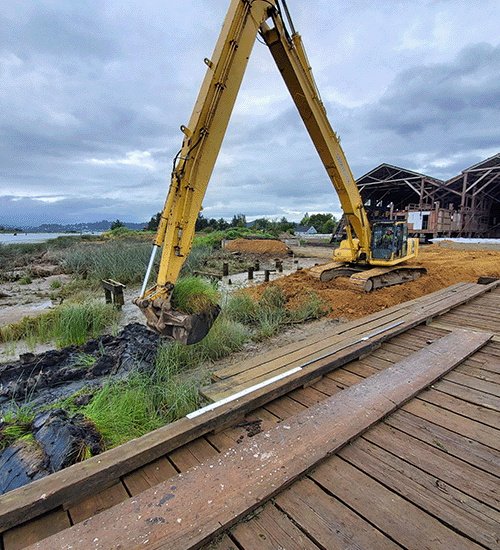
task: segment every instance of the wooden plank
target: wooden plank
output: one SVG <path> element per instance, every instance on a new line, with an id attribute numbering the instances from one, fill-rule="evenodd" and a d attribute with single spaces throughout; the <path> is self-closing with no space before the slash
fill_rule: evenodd
<path id="1" fill-rule="evenodd" d="M 368 345 L 359 353 L 346 355 L 349 361 L 363 355 L 372 352 L 384 342 L 397 335 L 422 322 L 422 318 L 414 313 L 406 315 L 406 320 L 398 325 L 379 326 L 378 330 L 351 334 L 327 348 L 317 349 L 312 354 L 310 349 L 285 356 L 285 362 L 280 358 L 251 371 L 247 371 L 201 389 L 201 394 L 208 400 L 213 402 L 224 399 L 233 394 L 265 381 L 272 376 L 284 373 L 294 368 L 304 366 L 311 367 L 310 363 L 316 360 L 318 365 L 317 378 L 335 367 L 333 363 L 330 368 L 322 369 L 318 366 L 328 360 L 327 353 L 332 358 L 338 353 L 353 349 L 364 341 Z M 407 356 L 409 351 L 399 357 Z"/>
<path id="2" fill-rule="evenodd" d="M 205 460 L 217 454 L 218 454 L 215 448 L 207 441 L 203 438 L 200 438 L 176 450 L 169 454 L 169 458 L 175 466 L 180 472 L 184 472 L 193 467 L 196 466 Z"/>
<path id="3" fill-rule="evenodd" d="M 437 320 L 433 320 L 429 326 L 435 328 L 439 328 L 444 330 L 448 330 L 450 331 L 456 329 L 458 325 L 458 327 L 465 328 L 470 325 L 467 323 L 454 323 L 445 316 Z M 492 341 L 496 342 L 500 342 L 500 335 L 495 335 L 494 333 Z"/>
<path id="4" fill-rule="evenodd" d="M 295 352 L 282 347 L 279 357 L 269 360 L 268 356 L 261 356 L 259 363 L 252 368 L 248 368 L 245 364 L 238 365 L 239 372 L 236 373 L 202 389 L 200 394 L 209 401 L 216 401 L 222 399 L 231 394 L 256 384 L 268 378 L 314 361 L 319 361 L 328 353 L 333 354 L 335 350 L 341 350 L 349 347 L 361 341 L 372 334 L 391 328 L 396 324 L 392 318 L 388 323 L 372 327 L 368 330 L 361 330 L 355 326 L 353 331 L 345 331 L 330 338 L 323 338 L 313 345 L 301 345 Z M 406 314 L 404 318 L 398 317 L 396 322 L 403 323 L 407 316 Z M 393 332 L 388 329 L 387 334 Z"/>
<path id="5" fill-rule="evenodd" d="M 463 416 L 449 410 L 439 407 L 428 401 L 427 402 L 421 399 L 416 399 L 409 403 L 405 404 L 402 408 L 406 411 L 440 425 L 452 431 L 462 434 L 471 439 L 500 450 L 500 423 L 496 424 L 497 428 L 492 427 L 477 421 L 471 420 Z M 500 420 L 498 413 L 495 417 Z"/>
<path id="6" fill-rule="evenodd" d="M 129 493 L 133 496 L 163 481 L 165 481 L 174 476 L 178 473 L 172 464 L 164 457 L 162 457 L 156 460 L 123 477 L 123 482 Z"/>
<path id="7" fill-rule="evenodd" d="M 329 549 L 344 549 L 399 550 L 400 546 L 395 543 L 357 514 L 351 510 L 337 499 L 329 495 L 309 479 L 305 478 L 297 482 L 291 487 L 277 496 L 275 500 L 278 507 L 287 513 L 293 520 L 297 524 L 324 548 Z"/>
<path id="8" fill-rule="evenodd" d="M 474 377 L 458 372 L 454 372 L 449 374 L 448 380 L 455 383 L 462 385 L 468 388 L 474 389 L 482 392 L 488 394 L 495 396 L 499 396 L 499 385 L 495 383 L 492 383 L 486 380 L 479 380 L 478 378 Z"/>
<path id="9" fill-rule="evenodd" d="M 305 348 L 304 345 L 292 344 L 280 350 L 276 350 L 266 357 L 267 361 L 260 358 L 254 358 L 242 363 L 216 371 L 213 376 L 218 380 L 233 379 L 230 385 L 220 385 L 220 391 L 216 392 L 208 387 L 204 396 L 210 400 L 222 399 L 233 388 L 240 385 L 244 385 L 251 380 L 256 384 L 262 375 L 262 369 L 269 373 L 280 366 L 284 360 L 290 369 L 295 365 L 295 361 L 300 362 L 316 353 L 320 354 L 331 346 L 342 345 L 352 338 L 363 337 L 375 329 L 380 329 L 393 323 L 407 318 L 411 311 L 411 318 L 418 310 L 421 316 L 425 309 L 431 307 L 434 315 L 439 304 L 443 302 L 449 307 L 450 299 L 455 306 L 458 298 L 455 288 L 451 287 L 447 289 L 443 289 L 444 297 L 440 300 L 438 295 L 440 292 L 417 299 L 371 315 L 364 318 L 364 323 L 360 326 L 359 320 L 339 326 L 332 333 L 331 337 L 324 335 Z M 470 292 L 477 293 L 479 285 L 469 284 L 465 285 L 459 284 L 458 286 L 461 292 Z M 209 392 L 214 391 L 214 396 Z M 460 302 L 464 299 L 462 295 Z"/>
<path id="10" fill-rule="evenodd" d="M 286 515 L 281 512 L 269 502 L 253 519 L 237 524 L 232 531 L 231 535 L 241 548 L 252 550 L 274 550 L 281 548 L 288 550 L 321 550 L 316 544 L 300 530 L 296 526 Z"/>
<path id="11" fill-rule="evenodd" d="M 326 333 L 278 348 L 268 353 L 254 357 L 218 370 L 212 373 L 213 380 L 220 381 L 233 377 L 243 373 L 249 373 L 268 363 L 275 361 L 281 362 L 285 359 L 288 363 L 295 359 L 302 359 L 315 353 L 320 354 L 324 350 L 343 341 L 354 334 L 355 336 L 363 336 L 378 329 L 384 325 L 388 326 L 407 317 L 407 311 L 402 307 L 398 307 L 394 312 L 388 313 L 387 309 L 362 319 L 340 324 Z"/>
<path id="12" fill-rule="evenodd" d="M 423 418 L 414 416 L 401 408 L 385 420 L 386 424 L 428 444 L 462 460 L 478 468 L 496 475 L 500 476 L 500 454 L 499 450 L 470 438 L 464 433 L 456 433 L 447 428 L 443 427 Z"/>
<path id="13" fill-rule="evenodd" d="M 72 507 L 68 511 L 73 524 L 81 522 L 92 516 L 110 508 L 119 503 L 124 501 L 129 498 L 129 496 L 121 481 L 113 486 L 106 489 Z"/>
<path id="14" fill-rule="evenodd" d="M 462 536 L 416 506 L 338 457 L 333 457 L 318 468 L 310 477 L 333 495 L 341 500 L 381 531 L 402 546 L 407 549 L 458 550 L 479 550 L 481 546 Z"/>
<path id="15" fill-rule="evenodd" d="M 409 436 L 387 425 L 381 423 L 362 436 L 372 443 L 382 447 L 440 480 L 483 502 L 496 510 L 500 510 L 500 487 L 497 477 L 474 467 L 448 454 L 440 448 L 432 447 Z"/>
<path id="16" fill-rule="evenodd" d="M 455 306 L 476 296 L 484 294 L 488 290 L 480 285 L 469 283 L 458 283 L 450 287 L 445 288 L 428 295 L 420 297 L 369 315 L 363 318 L 339 325 L 332 331 L 307 341 L 306 346 L 312 349 L 318 344 L 326 343 L 324 347 L 332 345 L 348 334 L 356 334 L 361 336 L 405 318 L 409 312 L 413 315 L 418 311 L 421 316 L 424 310 L 432 306 L 432 315 L 436 314 L 440 304 L 444 303 L 445 310 L 449 307 L 450 301 Z M 295 352 L 304 351 L 304 342 L 302 341 L 273 351 L 265 356 L 248 359 L 236 365 L 232 365 L 215 371 L 212 376 L 217 380 L 223 380 L 253 369 L 273 360 L 286 358 Z M 489 291 L 494 287 L 488 287 Z M 331 338 L 331 342 L 327 341 Z"/>
<path id="17" fill-rule="evenodd" d="M 73 546 L 90 547 L 99 529 L 99 544 L 104 548 L 112 546 L 125 550 L 135 548 L 146 539 L 152 547 L 196 548 L 233 524 L 262 502 L 267 500 L 364 431 L 451 369 L 488 341 L 487 335 L 459 331 L 452 333 L 394 366 L 384 370 L 278 425 L 272 430 L 257 435 L 249 442 L 206 461 L 202 468 L 194 468 L 133 498 L 39 543 L 38 550 Z"/>
<path id="18" fill-rule="evenodd" d="M 217 539 L 211 542 L 206 546 L 203 547 L 202 550 L 239 550 L 235 544 L 230 537 L 225 534 Z"/>
<path id="19" fill-rule="evenodd" d="M 384 449 L 370 443 L 363 438 L 359 438 L 351 444 L 340 451 L 339 456 L 346 460 L 350 464 L 433 516 L 452 527 L 458 532 L 478 542 L 491 549 L 497 549 L 500 541 L 499 536 L 500 513 L 495 511 L 469 496 L 438 480 L 434 477 L 395 456 Z"/>
<path id="20" fill-rule="evenodd" d="M 433 385 L 435 389 L 454 397 L 456 397 L 465 401 L 476 404 L 482 407 L 496 411 L 500 411 L 500 396 L 496 396 L 484 393 L 480 391 L 458 384 L 456 384 L 447 380 L 443 380 Z"/>
<path id="21" fill-rule="evenodd" d="M 45 515 L 39 517 L 34 520 L 16 527 L 4 533 L 3 538 L 3 550 L 19 550 L 35 543 L 56 533 L 65 529 L 69 528 L 71 524 L 67 513 L 61 507 Z"/>
<path id="22" fill-rule="evenodd" d="M 287 419 L 305 410 L 307 407 L 292 399 L 287 396 L 284 396 L 267 404 L 264 408 L 271 413 L 276 416 L 281 420 Z"/>
<path id="23" fill-rule="evenodd" d="M 467 418 L 497 429 L 500 427 L 500 412 L 491 408 L 474 403 L 472 399 L 465 400 L 441 391 L 442 383 L 448 382 L 445 379 L 433 385 L 432 389 L 427 390 L 421 393 L 418 398 L 423 401 L 433 404 L 442 409 L 447 409 L 452 412 Z M 428 414 L 433 414 L 429 409 Z"/>
<path id="24" fill-rule="evenodd" d="M 384 326 L 389 325 L 406 317 L 409 311 L 413 313 L 417 308 L 424 309 L 429 304 L 436 304 L 451 297 L 456 297 L 464 292 L 468 293 L 473 292 L 483 294 L 481 286 L 471 283 L 455 283 L 457 284 L 442 289 L 431 294 L 398 304 L 356 320 L 341 324 L 325 334 L 312 338 L 308 338 L 306 342 L 302 341 L 274 350 L 263 357 L 256 357 L 245 360 L 236 365 L 232 365 L 216 371 L 212 374 L 216 380 L 223 380 L 271 360 L 284 357 L 295 351 L 299 351 L 304 348 L 304 344 L 308 346 L 323 342 L 328 338 L 344 336 L 349 333 L 353 333 L 365 335 Z"/>

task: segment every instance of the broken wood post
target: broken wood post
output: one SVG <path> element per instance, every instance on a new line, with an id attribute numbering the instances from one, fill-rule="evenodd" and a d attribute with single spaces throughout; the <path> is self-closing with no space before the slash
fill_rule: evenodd
<path id="1" fill-rule="evenodd" d="M 116 307 L 120 309 L 124 304 L 124 297 L 123 292 L 125 285 L 116 281 L 110 279 L 108 280 L 102 280 L 102 285 L 104 289 L 106 303 L 113 303 Z"/>
<path id="2" fill-rule="evenodd" d="M 253 280 L 254 268 L 250 266 L 248 268 L 248 280 Z"/>
<path id="3" fill-rule="evenodd" d="M 270 270 L 266 269 L 265 271 L 264 269 L 264 282 L 269 282 L 270 276 Z"/>
<path id="4" fill-rule="evenodd" d="M 229 272 L 229 266 L 227 262 L 224 262 L 222 268 L 223 266 L 223 276 L 228 276 Z"/>

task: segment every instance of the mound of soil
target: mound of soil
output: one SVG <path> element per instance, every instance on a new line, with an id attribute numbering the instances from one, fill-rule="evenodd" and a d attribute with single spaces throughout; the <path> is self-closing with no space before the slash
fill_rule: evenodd
<path id="1" fill-rule="evenodd" d="M 321 282 L 309 276 L 306 269 L 247 290 L 257 299 L 261 295 L 268 284 L 281 286 L 286 297 L 291 301 L 305 295 L 309 289 L 319 295 L 331 308 L 330 318 L 345 318 L 349 320 L 356 319 L 406 301 L 420 297 L 460 282 L 476 282 L 480 276 L 500 277 L 500 251 L 468 250 L 456 250 L 437 243 L 421 249 L 418 259 L 406 264 L 425 267 L 428 273 L 416 281 L 380 289 L 368 294 L 360 293 L 348 287 L 348 279 L 343 277 L 327 282 Z"/>
<path id="2" fill-rule="evenodd" d="M 279 256 L 287 255 L 291 253 L 291 250 L 282 242 L 278 240 L 267 240 L 259 239 L 251 240 L 239 238 L 229 242 L 225 247 L 225 250 L 237 252 L 246 252 L 258 254 L 267 254 Z"/>

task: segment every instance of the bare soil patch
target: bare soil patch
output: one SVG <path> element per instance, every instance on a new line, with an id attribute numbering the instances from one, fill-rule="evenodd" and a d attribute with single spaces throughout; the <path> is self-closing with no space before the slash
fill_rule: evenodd
<path id="1" fill-rule="evenodd" d="M 258 254 L 284 256 L 288 255 L 292 253 L 291 249 L 281 241 L 277 240 L 270 240 L 258 239 L 252 240 L 239 238 L 229 242 L 225 247 L 225 250 L 229 251 L 248 252 L 255 254 Z"/>
<path id="2" fill-rule="evenodd" d="M 328 282 L 322 282 L 312 278 L 307 274 L 307 270 L 301 270 L 271 282 L 260 285 L 249 290 L 256 299 L 260 297 L 265 287 L 269 284 L 281 286 L 286 296 L 291 300 L 308 290 L 312 290 L 322 297 L 331 307 L 330 318 L 345 318 L 350 320 L 359 318 L 403 302 L 417 298 L 460 282 L 476 282 L 480 276 L 500 277 L 500 250 L 457 250 L 442 242 L 421 248 L 418 260 L 413 261 L 408 264 L 427 268 L 427 274 L 410 283 L 380 289 L 368 294 L 363 294 L 349 288 L 347 278 L 338 278 Z"/>

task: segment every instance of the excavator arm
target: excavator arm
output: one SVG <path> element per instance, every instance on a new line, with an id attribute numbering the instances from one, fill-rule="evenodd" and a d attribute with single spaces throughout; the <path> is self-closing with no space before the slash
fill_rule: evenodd
<path id="1" fill-rule="evenodd" d="M 192 247 L 196 222 L 210 177 L 217 158 L 251 51 L 261 24 L 269 17 L 269 11 L 275 7 L 274 0 L 232 0 L 212 57 L 204 60 L 208 68 L 188 126 L 180 126 L 184 136 L 181 149 L 175 160 L 169 189 L 140 296 L 135 301 L 146 316 L 148 327 L 158 333 L 185 343 L 195 343 L 204 337 L 218 313 L 217 309 L 188 316 L 172 310 L 170 303 L 173 289 L 181 268 Z M 156 285 L 146 291 L 147 284 L 156 253 L 163 246 Z"/>
<path id="2" fill-rule="evenodd" d="M 354 262 L 368 260 L 371 235 L 371 231 L 360 194 L 336 133 L 332 129 L 315 83 L 300 36 L 294 29 L 287 10 L 286 11 L 292 31 L 291 37 L 285 26 L 284 21 L 280 13 L 275 10 L 270 14 L 275 27 L 270 28 L 266 21 L 261 25 L 262 35 L 269 48 L 279 70 L 338 195 L 344 213 L 350 223 L 348 235 L 351 254 L 347 260 Z M 359 241 L 355 243 L 350 229 L 351 225 Z"/>

